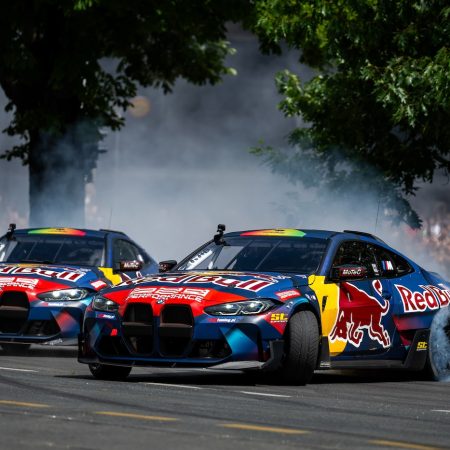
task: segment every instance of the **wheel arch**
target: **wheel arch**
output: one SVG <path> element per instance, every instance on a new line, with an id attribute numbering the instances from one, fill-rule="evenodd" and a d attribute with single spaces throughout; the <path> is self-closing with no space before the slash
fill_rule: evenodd
<path id="1" fill-rule="evenodd" d="M 293 310 L 291 315 L 290 318 L 295 314 L 301 311 L 311 311 L 314 315 L 316 319 L 318 326 L 319 330 L 319 334 L 322 335 L 322 327 L 320 313 L 318 310 L 318 308 L 309 301 L 308 301 L 297 304 Z"/>

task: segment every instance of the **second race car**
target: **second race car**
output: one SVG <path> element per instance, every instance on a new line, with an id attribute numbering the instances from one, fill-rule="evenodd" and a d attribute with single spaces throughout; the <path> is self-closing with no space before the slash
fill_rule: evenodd
<path id="1" fill-rule="evenodd" d="M 133 366 L 205 367 L 221 369 L 260 370 L 271 372 L 276 380 L 299 384 L 307 383 L 317 368 L 399 368 L 421 370 L 427 367 L 437 376 L 449 375 L 450 351 L 449 284 L 437 275 L 425 270 L 372 235 L 353 231 L 338 232 L 317 230 L 282 229 L 254 230 L 223 234 L 224 227 L 220 226 L 217 235 L 168 272 L 128 281 L 97 294 L 87 309 L 79 344 L 79 361 L 88 364 L 94 377 L 107 379 L 127 377 Z M 170 269 L 174 262 L 166 261 L 161 266 L 163 270 Z"/>
<path id="2" fill-rule="evenodd" d="M 144 250 L 123 233 L 109 230 L 93 230 L 62 228 L 24 229 L 16 230 L 12 224 L 9 230 L 0 240 L 0 344 L 4 350 L 12 352 L 25 351 L 31 343 L 62 344 L 76 344 L 84 311 L 95 293 L 104 288 L 131 278 L 153 273 L 157 271 L 157 264 Z"/>

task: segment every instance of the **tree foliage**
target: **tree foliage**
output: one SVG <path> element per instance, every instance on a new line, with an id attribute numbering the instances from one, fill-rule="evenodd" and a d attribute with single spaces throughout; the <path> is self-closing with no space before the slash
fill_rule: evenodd
<path id="1" fill-rule="evenodd" d="M 403 196 L 415 193 L 417 180 L 431 182 L 437 170 L 450 171 L 450 49 L 448 45 L 450 33 L 450 7 L 445 0 L 420 1 L 384 0 L 258 0 L 257 5 L 257 23 L 255 28 L 260 37 L 264 51 L 280 52 L 282 43 L 301 51 L 300 62 L 315 68 L 315 74 L 309 81 L 287 70 L 277 76 L 277 84 L 284 98 L 279 107 L 287 117 L 300 116 L 303 122 L 290 136 L 291 142 L 305 150 L 301 155 L 303 161 L 309 156 L 327 179 L 334 183 L 344 179 L 377 185 L 381 197 L 399 212 L 401 218 L 414 226 L 419 226 L 419 219 Z M 277 168 L 288 157 L 290 168 L 299 166 L 295 153 L 287 156 L 272 149 L 260 149 Z M 343 170 L 342 157 L 347 165 Z"/>
<path id="2" fill-rule="evenodd" d="M 69 1 L 47 0 L 17 0 L 2 6 L 0 17 L 0 84 L 9 100 L 6 109 L 14 114 L 12 121 L 5 131 L 8 135 L 21 137 L 20 143 L 4 153 L 6 158 L 20 157 L 30 168 L 30 195 L 35 197 L 31 202 L 31 222 L 34 210 L 43 209 L 38 194 L 54 183 L 56 170 L 60 183 L 67 179 L 65 190 L 52 187 L 55 198 L 61 192 L 70 196 L 70 192 L 82 190 L 84 186 L 70 186 L 70 177 L 64 178 L 64 171 L 76 169 L 85 180 L 97 160 L 96 145 L 99 138 L 99 126 L 116 130 L 124 124 L 120 111 L 128 107 L 130 99 L 135 96 L 138 85 L 160 87 L 167 92 L 171 90 L 176 80 L 181 77 L 195 84 L 215 83 L 233 70 L 225 66 L 224 60 L 232 51 L 226 39 L 226 22 L 244 21 L 249 14 L 249 2 L 242 0 L 73 0 Z"/>

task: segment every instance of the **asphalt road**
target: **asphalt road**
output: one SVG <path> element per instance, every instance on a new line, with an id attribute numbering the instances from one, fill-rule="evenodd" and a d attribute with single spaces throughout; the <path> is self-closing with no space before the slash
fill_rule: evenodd
<path id="1" fill-rule="evenodd" d="M 77 363 L 75 350 L 68 348 L 60 349 L 35 346 L 27 356 L 8 356 L 0 351 L 0 449 L 139 449 L 261 449 L 409 449 L 424 450 L 450 448 L 450 382 L 430 382 L 405 373 L 365 373 L 319 372 L 307 387 L 280 386 L 259 382 L 239 372 L 219 372 L 198 370 L 134 369 L 127 382 L 109 382 L 93 380 L 87 366 Z"/>

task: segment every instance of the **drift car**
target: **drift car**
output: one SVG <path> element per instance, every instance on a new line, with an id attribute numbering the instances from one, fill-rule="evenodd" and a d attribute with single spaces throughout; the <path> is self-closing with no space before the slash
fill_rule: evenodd
<path id="1" fill-rule="evenodd" d="M 449 284 L 435 274 L 428 272 L 372 235 L 354 231 L 341 232 L 289 229 L 253 230 L 223 234 L 225 226 L 219 226 L 218 234 L 168 272 L 128 281 L 97 294 L 86 311 L 83 329 L 79 342 L 79 361 L 88 364 L 92 374 L 98 379 L 115 379 L 127 377 L 133 366 L 207 367 L 219 369 L 262 370 L 272 373 L 277 380 L 298 384 L 308 383 L 315 369 L 356 368 L 402 368 L 420 371 L 427 366 L 438 376 L 449 372 L 450 351 Z M 171 269 L 177 262 L 166 261 L 160 264 L 162 270 Z"/>
<path id="2" fill-rule="evenodd" d="M 16 230 L 13 223 L 6 234 L 0 240 L 0 345 L 7 351 L 24 351 L 33 343 L 62 344 L 76 344 L 84 311 L 95 293 L 101 289 L 124 280 L 156 272 L 158 265 L 146 252 L 123 233 L 105 230 L 96 231 L 92 230 L 61 228 L 27 229 Z"/>

